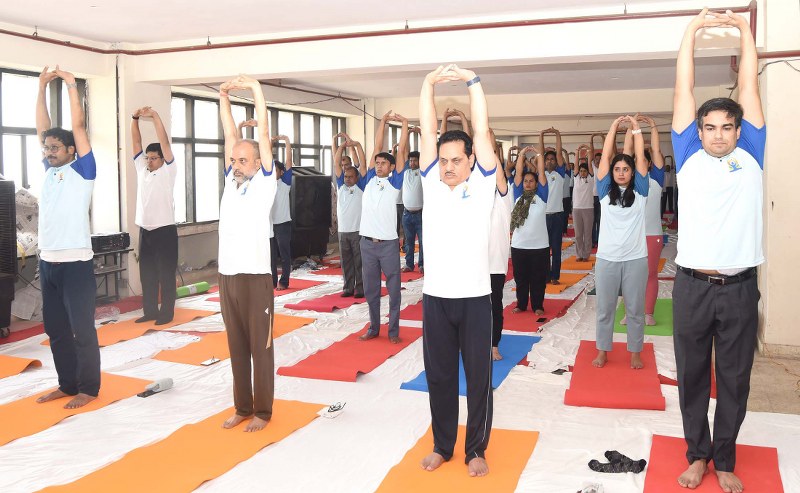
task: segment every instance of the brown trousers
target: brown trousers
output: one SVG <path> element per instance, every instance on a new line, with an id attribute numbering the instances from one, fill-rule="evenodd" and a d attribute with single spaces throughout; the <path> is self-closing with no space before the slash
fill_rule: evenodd
<path id="1" fill-rule="evenodd" d="M 272 277 L 268 274 L 219 275 L 221 307 L 228 340 L 233 377 L 234 403 L 237 415 L 244 416 L 254 415 L 265 420 L 271 419 L 274 395 L 274 353 L 272 341 L 272 327 L 274 319 L 274 297 Z M 252 361 L 253 376 L 251 384 L 251 357 Z"/>

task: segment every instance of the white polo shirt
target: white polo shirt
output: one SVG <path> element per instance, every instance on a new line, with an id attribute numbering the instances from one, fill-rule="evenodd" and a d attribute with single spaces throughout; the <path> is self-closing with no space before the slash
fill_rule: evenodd
<path id="1" fill-rule="evenodd" d="M 763 222 L 763 186 L 762 182 L 766 133 L 766 126 L 757 129 L 749 121 L 743 120 L 737 146 L 730 155 L 720 158 L 709 155 L 703 148 L 694 121 L 679 134 L 673 129 L 672 138 L 677 174 L 677 184 L 680 189 L 678 198 L 681 215 L 679 223 L 676 263 L 681 266 L 696 269 L 736 271 L 759 265 L 764 262 L 762 246 Z"/>
<path id="2" fill-rule="evenodd" d="M 536 196 L 529 206 L 528 216 L 523 224 L 522 224 L 512 232 L 511 247 L 518 249 L 540 249 L 549 247 L 549 239 L 546 221 L 546 210 L 548 202 L 549 190 L 549 184 L 542 187 L 539 183 L 536 190 Z M 513 185 L 513 191 L 515 199 L 515 203 L 521 199 L 524 190 L 521 182 L 520 185 Z"/>
<path id="3" fill-rule="evenodd" d="M 565 178 L 564 179 L 565 170 L 565 166 L 557 166 L 553 172 L 544 171 L 547 178 L 549 192 L 548 195 L 546 214 L 563 212 L 563 199 L 564 195 L 563 191 Z"/>
<path id="4" fill-rule="evenodd" d="M 571 198 L 571 188 L 573 185 L 573 180 L 571 168 L 567 168 L 565 172 L 564 178 L 563 189 L 563 198 Z"/>
<path id="5" fill-rule="evenodd" d="M 649 175 L 649 192 L 646 200 L 645 217 L 645 236 L 659 236 L 663 235 L 663 230 L 661 220 L 661 197 L 663 186 L 665 173 L 663 169 L 653 165 L 650 170 Z"/>
<path id="6" fill-rule="evenodd" d="M 597 177 L 599 166 L 595 164 L 593 162 L 589 164 L 594 167 L 593 168 L 593 197 L 597 197 L 598 196 L 597 185 L 598 180 Z"/>
<path id="7" fill-rule="evenodd" d="M 645 217 L 646 198 L 649 191 L 649 175 L 642 176 L 634 169 L 634 203 L 629 207 L 623 207 L 619 204 L 611 206 L 609 195 L 612 177 L 611 171 L 602 179 L 598 181 L 598 194 L 600 198 L 601 214 L 598 250 L 596 257 L 604 260 L 618 262 L 638 259 L 647 257 L 647 250 L 644 225 Z"/>
<path id="8" fill-rule="evenodd" d="M 675 179 L 675 171 L 673 167 L 670 172 L 665 172 L 664 183 L 664 188 L 674 187 Z"/>
<path id="9" fill-rule="evenodd" d="M 433 296 L 452 299 L 483 296 L 491 293 L 489 269 L 489 247 L 490 219 L 496 186 L 495 170 L 487 171 L 476 161 L 469 178 L 451 190 L 441 179 L 438 158 L 422 171 L 423 194 L 425 206 L 423 210 L 423 236 L 425 240 L 425 275 L 422 293 Z"/>
<path id="10" fill-rule="evenodd" d="M 174 203 L 174 191 L 177 168 L 173 161 L 164 163 L 160 168 L 152 172 L 148 170 L 146 155 L 140 151 L 133 159 L 137 175 L 137 198 L 135 224 L 144 229 L 150 231 L 165 226 L 175 224 Z"/>
<path id="11" fill-rule="evenodd" d="M 363 191 L 358 182 L 353 187 L 348 187 L 344 182 L 344 173 L 337 178 L 337 204 L 338 232 L 342 233 L 359 232 L 361 216 Z"/>
<path id="12" fill-rule="evenodd" d="M 267 173 L 262 166 L 251 179 L 238 186 L 230 169 L 225 172 L 225 185 L 220 205 L 218 232 L 219 239 L 218 272 L 224 275 L 249 274 L 271 274 L 270 251 L 270 232 L 271 226 L 270 215 L 266 213 L 273 205 L 276 189 L 275 172 Z"/>
<path id="13" fill-rule="evenodd" d="M 573 209 L 593 209 L 593 204 L 594 192 L 596 186 L 594 176 L 588 175 L 582 179 L 580 175 L 574 176 L 573 195 Z"/>
<path id="14" fill-rule="evenodd" d="M 363 189 L 361 218 L 359 230 L 362 236 L 383 240 L 392 240 L 398 238 L 397 229 L 397 201 L 402 187 L 404 170 L 398 174 L 394 169 L 386 178 L 380 178 L 376 175 L 375 168 L 368 169 L 367 175 L 359 179 L 359 186 Z"/>
<path id="15" fill-rule="evenodd" d="M 489 252 L 489 270 L 490 274 L 506 274 L 508 270 L 508 261 L 510 253 L 510 227 L 511 213 L 513 206 L 513 194 L 510 189 L 510 184 L 505 196 L 496 189 L 490 219 Z"/>
<path id="16" fill-rule="evenodd" d="M 402 199 L 405 209 L 414 212 L 418 211 L 423 208 L 423 196 L 420 169 L 409 168 L 407 162 L 404 173 L 404 177 L 402 189 Z"/>
<path id="17" fill-rule="evenodd" d="M 290 192 L 293 178 L 292 167 L 284 172 L 279 180 L 277 180 L 275 197 L 271 212 L 271 218 L 272 224 L 280 224 L 291 221 L 290 206 Z"/>

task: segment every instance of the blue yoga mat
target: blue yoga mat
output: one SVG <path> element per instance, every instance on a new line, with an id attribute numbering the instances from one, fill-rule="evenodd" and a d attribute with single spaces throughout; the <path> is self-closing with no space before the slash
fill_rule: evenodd
<path id="1" fill-rule="evenodd" d="M 499 350 L 504 359 L 493 362 L 492 383 L 492 387 L 496 389 L 500 386 L 511 370 L 515 366 L 529 353 L 533 345 L 541 340 L 541 337 L 536 336 L 518 335 L 509 335 L 503 334 L 499 344 Z M 423 371 L 415 378 L 401 385 L 401 389 L 422 391 L 423 392 L 428 392 L 428 390 L 425 371 Z M 459 395 L 466 396 L 466 383 L 462 360 L 459 355 Z"/>

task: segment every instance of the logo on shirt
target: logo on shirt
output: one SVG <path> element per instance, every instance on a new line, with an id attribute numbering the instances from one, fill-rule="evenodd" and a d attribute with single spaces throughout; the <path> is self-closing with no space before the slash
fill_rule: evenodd
<path id="1" fill-rule="evenodd" d="M 64 176 L 63 171 L 58 171 L 54 173 L 54 176 L 57 180 L 58 183 L 63 182 Z"/>
<path id="2" fill-rule="evenodd" d="M 465 199 L 470 197 L 468 190 L 469 186 L 466 184 L 465 183 L 462 194 L 462 199 Z"/>
<path id="3" fill-rule="evenodd" d="M 730 172 L 734 172 L 742 169 L 742 168 L 738 161 L 733 157 L 732 157 L 728 159 L 727 163 L 729 171 Z"/>

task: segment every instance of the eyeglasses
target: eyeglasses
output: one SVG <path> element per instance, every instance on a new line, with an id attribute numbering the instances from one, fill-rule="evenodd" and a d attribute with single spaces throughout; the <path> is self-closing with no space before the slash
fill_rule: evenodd
<path id="1" fill-rule="evenodd" d="M 66 146 L 60 145 L 54 145 L 46 146 L 48 145 L 43 145 L 42 147 L 42 151 L 46 153 L 46 152 L 50 151 L 51 152 L 58 152 L 59 149 L 64 147 Z"/>
<path id="2" fill-rule="evenodd" d="M 148 157 L 144 158 L 149 162 L 154 162 L 163 159 L 163 158 L 157 156 L 155 157 Z"/>

